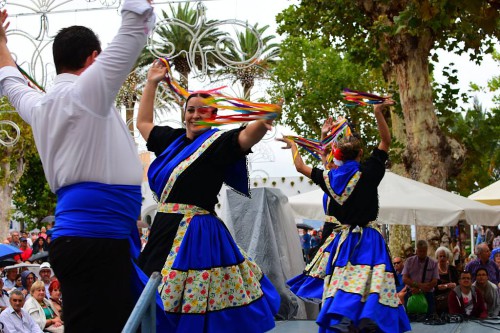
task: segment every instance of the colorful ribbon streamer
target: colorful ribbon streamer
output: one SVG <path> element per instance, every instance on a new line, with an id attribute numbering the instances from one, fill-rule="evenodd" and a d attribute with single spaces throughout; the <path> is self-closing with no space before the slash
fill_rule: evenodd
<path id="1" fill-rule="evenodd" d="M 299 146 L 303 148 L 310 153 L 317 159 L 320 160 L 320 155 L 323 155 L 324 151 L 324 146 L 322 142 L 318 140 L 305 138 L 300 136 L 294 136 L 288 135 L 283 137 L 294 142 Z"/>
<path id="2" fill-rule="evenodd" d="M 387 98 L 379 96 L 374 94 L 353 90 L 345 88 L 342 93 L 345 100 L 353 102 L 354 104 L 351 103 L 347 105 L 349 106 L 359 105 L 364 106 L 378 104 L 383 103 Z"/>
<path id="3" fill-rule="evenodd" d="M 254 120 L 269 119 L 275 119 L 281 111 L 281 105 L 276 104 L 252 102 L 222 94 L 220 90 L 226 87 L 221 87 L 209 90 L 203 90 L 190 92 L 182 87 L 173 77 L 169 61 L 165 58 L 158 59 L 163 62 L 167 68 L 167 72 L 165 76 L 165 80 L 172 91 L 182 98 L 187 99 L 191 93 L 205 93 L 212 96 L 204 99 L 204 103 L 208 106 L 214 107 L 220 110 L 229 110 L 237 113 L 226 115 L 217 115 L 216 117 L 197 122 L 197 125 L 206 126 L 219 126 L 229 124 L 249 122 Z"/>
<path id="4" fill-rule="evenodd" d="M 304 138 L 299 136 L 283 136 L 286 138 L 295 142 L 299 146 L 303 148 L 310 153 L 317 159 L 321 159 L 320 156 L 324 154 L 328 149 L 328 147 L 331 147 L 330 151 L 326 159 L 327 162 L 331 162 L 334 158 L 336 144 L 341 137 L 346 137 L 352 135 L 352 131 L 347 120 L 348 119 L 342 119 L 336 126 L 331 129 L 325 138 L 321 141 L 313 139 Z"/>

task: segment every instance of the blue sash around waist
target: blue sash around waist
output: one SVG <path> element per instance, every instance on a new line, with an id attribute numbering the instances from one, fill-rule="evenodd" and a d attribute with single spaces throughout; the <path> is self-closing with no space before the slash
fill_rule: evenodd
<path id="1" fill-rule="evenodd" d="M 142 198 L 140 185 L 113 185 L 94 182 L 83 182 L 63 187 L 57 191 L 57 204 L 55 218 L 56 222 L 52 234 L 52 239 L 63 236 L 71 236 L 89 238 L 129 239 L 131 235 L 138 232 L 136 224 L 140 213 Z"/>
<path id="2" fill-rule="evenodd" d="M 83 182 L 63 187 L 56 192 L 58 200 L 55 218 L 56 222 L 52 234 L 52 239 L 65 236 L 89 238 L 129 239 L 130 253 L 133 267 L 132 274 L 132 281 L 134 298 L 137 300 L 149 279 L 136 264 L 134 259 L 138 257 L 141 247 L 137 224 L 137 219 L 140 213 L 142 198 L 140 185 L 114 185 L 92 182 Z M 165 313 L 162 308 L 162 301 L 157 293 L 156 298 L 157 305 L 157 326 L 164 327 Z"/>

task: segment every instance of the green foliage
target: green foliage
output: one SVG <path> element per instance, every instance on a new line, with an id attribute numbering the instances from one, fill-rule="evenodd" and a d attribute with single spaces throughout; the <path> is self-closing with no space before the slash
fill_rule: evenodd
<path id="1" fill-rule="evenodd" d="M 274 35 L 265 35 L 269 25 L 259 27 L 257 22 L 253 27 L 260 35 L 262 43 L 261 46 L 258 39 L 251 29 L 245 29 L 245 32 L 241 32 L 237 34 L 238 45 L 229 45 L 228 50 L 228 58 L 234 62 L 246 63 L 250 59 L 256 55 L 260 47 L 261 53 L 257 58 L 252 61 L 252 65 L 248 67 L 248 64 L 235 66 L 227 66 L 216 71 L 216 75 L 223 77 L 229 75 L 234 77 L 233 85 L 238 82 L 243 86 L 243 96 L 237 96 L 246 99 L 250 99 L 251 91 L 257 78 L 261 76 L 263 71 L 269 70 L 270 66 L 277 62 L 279 54 L 279 44 L 271 42 L 277 37 Z"/>
<path id="2" fill-rule="evenodd" d="M 289 37 L 282 42 L 281 49 L 281 61 L 274 66 L 273 72 L 279 85 L 272 88 L 271 93 L 275 98 L 283 97 L 285 101 L 280 122 L 286 125 L 299 135 L 304 137 L 318 139 L 321 133 L 321 128 L 325 120 L 330 116 L 347 116 L 355 126 L 355 130 L 362 134 L 365 143 L 371 148 L 378 142 L 376 125 L 371 107 L 348 106 L 343 102 L 342 89 L 347 88 L 373 92 L 386 95 L 387 90 L 380 71 L 372 71 L 351 62 L 349 58 L 343 56 L 332 47 L 326 47 L 319 41 L 310 41 L 305 38 L 297 37 Z"/>
<path id="3" fill-rule="evenodd" d="M 56 205 L 56 195 L 52 193 L 46 180 L 41 162 L 38 153 L 34 152 L 30 152 L 26 157 L 27 167 L 23 175 L 17 184 L 13 197 L 13 202 L 17 211 L 22 214 L 16 218 L 19 222 L 24 223 L 26 228 L 30 230 L 34 228 L 39 228 L 42 226 L 39 222 L 45 217 L 54 214 Z"/>
<path id="4" fill-rule="evenodd" d="M 12 191 L 22 175 L 25 169 L 25 154 L 36 151 L 34 142 L 30 127 L 25 123 L 13 109 L 6 97 L 0 99 L 0 120 L 8 120 L 13 122 L 19 127 L 20 133 L 19 141 L 11 146 L 5 146 L 0 144 L 0 191 L 2 195 L 8 201 L 2 206 L 9 207 Z M 12 126 L 2 125 L 0 128 L 0 134 L 3 140 L 7 142 L 12 141 L 6 137 L 17 138 L 17 132 Z M 10 212 L 3 212 L 1 223 L 8 223 L 10 216 Z"/>
<path id="5" fill-rule="evenodd" d="M 222 60 L 215 54 L 215 44 L 228 34 L 221 31 L 216 27 L 210 27 L 217 21 L 213 20 L 209 20 L 201 28 L 197 35 L 192 35 L 186 27 L 194 31 L 198 18 L 196 9 L 187 2 L 183 4 L 179 3 L 177 6 L 169 5 L 169 12 L 162 10 L 161 19 L 157 24 L 159 27 L 153 37 L 155 45 L 163 45 L 158 49 L 154 48 L 156 53 L 165 54 L 170 54 L 175 50 L 174 54 L 180 54 L 171 60 L 172 67 L 181 75 L 181 82 L 185 84 L 185 88 L 187 88 L 188 76 L 191 71 L 189 64 L 189 60 L 193 62 L 200 69 L 204 66 L 202 54 L 205 54 L 209 73 L 214 70 L 217 65 L 223 64 Z M 158 55 L 152 54 L 148 46 L 146 46 L 143 51 L 138 61 L 138 67 L 149 66 Z M 188 59 L 188 53 L 191 48 L 191 44 L 194 38 L 198 39 L 197 43 L 199 47 L 194 59 Z M 227 42 L 223 41 L 219 46 L 222 52 L 227 51 Z"/>
<path id="6" fill-rule="evenodd" d="M 496 95 L 493 99 L 497 105 L 491 110 L 485 110 L 476 97 L 471 108 L 467 110 L 458 109 L 452 95 L 441 99 L 436 96 L 438 110 L 437 111 L 440 118 L 440 123 L 447 129 L 447 133 L 461 142 L 466 147 L 466 155 L 464 165 L 460 174 L 456 177 L 449 179 L 448 188 L 466 196 L 500 179 L 500 142 L 499 138 L 500 128 L 500 96 Z M 500 76 L 493 76 L 488 82 L 487 87 L 483 87 L 471 83 L 471 91 L 486 91 L 497 92 L 500 88 Z M 494 50 L 493 59 L 500 64 L 500 54 Z M 435 91 L 440 91 L 440 87 L 434 86 Z M 466 94 L 461 94 L 462 99 Z"/>
<path id="7" fill-rule="evenodd" d="M 279 32 L 295 37 L 305 36 L 312 39 L 318 39 L 326 46 L 332 45 L 344 54 L 346 58 L 370 68 L 382 68 L 385 78 L 390 81 L 396 81 L 401 91 L 405 123 L 404 134 L 411 140 L 418 136 L 424 141 L 425 145 L 407 146 L 408 153 L 419 158 L 409 158 L 405 164 L 406 169 L 413 172 L 416 177 L 425 181 L 430 180 L 438 184 L 442 184 L 438 177 L 457 172 L 461 161 L 461 153 L 441 149 L 443 155 L 433 171 L 440 176 L 432 178 L 431 173 L 417 174 L 422 167 L 421 163 L 430 163 L 429 158 L 422 158 L 426 152 L 419 148 L 425 146 L 437 148 L 451 147 L 446 139 L 440 142 L 427 140 L 433 136 L 420 136 L 425 129 L 440 137 L 442 132 L 456 138 L 462 134 L 468 137 L 462 141 L 468 149 L 476 144 L 470 134 L 462 131 L 470 125 L 469 121 L 477 120 L 480 132 L 485 121 L 495 121 L 495 115 L 485 115 L 483 120 L 476 111 L 472 111 L 460 122 L 460 114 L 457 101 L 468 97 L 456 89 L 455 84 L 459 81 L 453 68 L 445 68 L 444 73 L 448 80 L 445 84 L 434 86 L 435 111 L 438 115 L 439 125 L 433 122 L 432 108 L 427 97 L 430 93 L 426 83 L 430 81 L 429 72 L 432 68 L 426 69 L 429 58 L 433 61 L 438 61 L 437 53 L 431 51 L 439 48 L 459 54 L 468 53 L 472 61 L 481 62 L 483 54 L 493 52 L 494 41 L 500 37 L 500 2 L 496 0 L 383 0 L 379 1 L 365 0 L 354 1 L 338 0 L 302 0 L 299 5 L 293 5 L 278 15 Z M 422 128 L 422 124 L 413 122 L 415 112 L 427 112 L 429 121 L 428 128 Z M 499 80 L 490 82 L 494 86 L 500 86 Z M 302 57 L 298 56 L 296 61 L 303 61 Z M 416 105 L 415 101 L 421 101 L 422 105 Z M 444 167 L 450 172 L 441 172 Z M 498 137 L 498 132 L 492 136 Z M 476 161 L 481 159 L 477 156 Z"/>
<path id="8" fill-rule="evenodd" d="M 0 119 L 10 120 L 17 124 L 20 128 L 21 134 L 19 141 L 11 147 L 6 147 L 0 144 L 0 183 L 1 187 L 9 187 L 14 189 L 13 202 L 16 207 L 16 212 L 21 213 L 16 217 L 18 221 L 26 223 L 29 228 L 39 227 L 40 226 L 32 223 L 33 219 L 37 219 L 41 220 L 45 216 L 53 214 L 56 200 L 55 196 L 50 190 L 46 181 L 42 167 L 36 148 L 30 126 L 23 121 L 15 111 L 11 111 L 12 107 L 5 98 L 0 101 Z"/>
<path id="9" fill-rule="evenodd" d="M 489 91 L 494 92 L 498 92 L 500 89 L 500 75 L 494 75 L 489 81 L 488 79 L 488 84 L 487 86 Z M 500 54 L 498 51 L 494 51 L 492 55 L 494 60 L 497 62 L 497 65 L 500 64 Z M 494 98 L 494 102 L 498 105 L 500 105 L 500 96 L 498 93 Z"/>
<path id="10" fill-rule="evenodd" d="M 21 136 L 19 140 L 15 145 L 6 147 L 0 144 L 0 187 L 9 186 L 14 186 L 18 178 L 23 171 L 24 159 L 25 152 L 36 151 L 30 127 L 23 121 L 15 111 L 12 111 L 12 107 L 6 98 L 2 98 L 0 101 L 0 120 L 9 120 L 14 122 L 20 129 Z M 8 131 L 10 137 L 14 137 L 17 135 L 14 129 L 10 126 L 2 126 L 2 130 Z M 7 140 L 2 132 L 2 139 Z"/>
<path id="11" fill-rule="evenodd" d="M 499 138 L 500 128 L 500 108 L 496 108 L 490 111 L 485 111 L 476 99 L 473 106 L 465 114 L 459 113 L 454 114 L 450 119 L 451 126 L 450 131 L 455 137 L 459 138 L 466 148 L 467 152 L 462 172 L 455 178 L 451 179 L 448 183 L 449 189 L 457 192 L 465 196 L 467 196 L 492 183 L 500 179 L 500 142 Z"/>
<path id="12" fill-rule="evenodd" d="M 433 99 L 440 126 L 445 133 L 452 134 L 452 127 L 459 113 L 465 110 L 459 105 L 468 103 L 471 96 L 461 91 L 458 86 L 459 79 L 458 76 L 458 70 L 454 67 L 454 63 L 450 63 L 450 65 L 443 68 L 442 74 L 446 79 L 445 83 L 440 84 L 434 81 L 432 84 L 433 90 Z"/>
<path id="13" fill-rule="evenodd" d="M 391 38 L 396 36 L 405 37 L 430 38 L 436 42 L 436 47 L 460 54 L 469 52 L 472 59 L 480 62 L 482 53 L 492 53 L 494 42 L 492 38 L 500 38 L 498 2 L 489 0 L 395 0 L 373 1 L 369 0 L 359 1 L 331 0 L 302 0 L 299 6 L 291 6 L 276 17 L 280 25 L 279 32 L 297 36 L 303 35 L 312 38 L 320 38 L 327 44 L 333 43 L 343 51 L 349 52 L 355 59 L 378 66 L 388 58 L 405 57 L 397 48 L 397 39 Z"/>

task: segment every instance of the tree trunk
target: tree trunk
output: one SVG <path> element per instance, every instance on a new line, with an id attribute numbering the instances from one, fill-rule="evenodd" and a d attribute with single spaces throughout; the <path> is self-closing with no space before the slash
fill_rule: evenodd
<path id="1" fill-rule="evenodd" d="M 445 136 L 439 126 L 433 103 L 432 92 L 430 81 L 428 56 L 434 43 L 431 33 L 413 36 L 404 34 L 393 37 L 390 43 L 390 58 L 393 70 L 392 74 L 398 83 L 406 133 L 406 150 L 402 157 L 406 169 L 412 179 L 445 189 L 448 176 L 458 171 L 465 155 L 464 149 L 454 140 Z M 432 227 L 418 227 L 417 239 L 431 239 L 438 232 Z M 435 252 L 435 245 L 432 241 L 429 245 L 429 253 Z"/>
<path id="2" fill-rule="evenodd" d="M 389 225 L 389 247 L 392 258 L 396 257 L 400 257 L 405 258 L 405 248 L 411 245 L 411 230 L 410 226 L 406 225 Z"/>
<path id="3" fill-rule="evenodd" d="M 0 187 L 0 241 L 4 242 L 3 241 L 6 237 L 8 233 L 10 224 L 11 209 L 12 199 L 12 192 L 11 188 L 9 184 L 5 184 Z"/>
<path id="4" fill-rule="evenodd" d="M 0 179 L 0 241 L 3 241 L 6 237 L 9 231 L 12 205 L 12 192 L 24 171 L 24 159 L 21 158 L 17 160 L 15 171 L 11 169 L 11 156 L 9 153 L 10 148 L 6 148 L 3 152 L 7 152 L 7 157 L 0 166 L 0 174 L 2 175 L 2 179 Z"/>

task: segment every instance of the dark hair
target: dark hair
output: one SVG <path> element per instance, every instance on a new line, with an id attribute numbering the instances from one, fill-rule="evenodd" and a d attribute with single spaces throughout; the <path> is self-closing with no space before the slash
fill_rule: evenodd
<path id="1" fill-rule="evenodd" d="M 353 135 L 342 138 L 338 141 L 337 146 L 340 150 L 342 154 L 342 160 L 344 161 L 351 160 L 355 160 L 359 154 L 362 148 L 361 138 L 357 135 Z"/>
<path id="2" fill-rule="evenodd" d="M 472 273 L 470 271 L 464 270 L 465 271 L 461 271 L 459 275 L 460 280 L 464 274 L 467 274 L 471 276 L 472 278 Z"/>
<path id="3" fill-rule="evenodd" d="M 184 113 L 187 109 L 187 106 L 190 99 L 195 97 L 208 98 L 212 97 L 210 94 L 201 92 L 197 92 L 190 94 L 186 100 L 186 101 L 184 105 Z M 213 113 L 217 113 L 218 109 L 216 107 L 215 110 Z"/>
<path id="4" fill-rule="evenodd" d="M 479 271 L 484 271 L 488 277 L 488 271 L 485 269 L 487 268 L 479 267 L 475 272 L 476 277 Z"/>
<path id="5" fill-rule="evenodd" d="M 53 43 L 53 53 L 54 63 L 56 67 L 56 73 L 59 74 L 65 71 L 69 71 L 78 70 L 84 67 L 86 59 L 91 55 L 93 51 L 101 52 L 100 42 L 96 34 L 89 28 L 81 26 L 70 26 L 59 31 L 56 36 Z"/>

